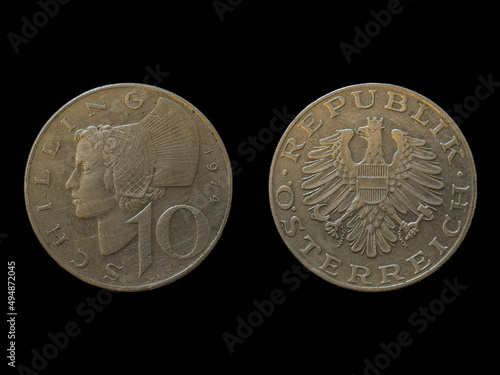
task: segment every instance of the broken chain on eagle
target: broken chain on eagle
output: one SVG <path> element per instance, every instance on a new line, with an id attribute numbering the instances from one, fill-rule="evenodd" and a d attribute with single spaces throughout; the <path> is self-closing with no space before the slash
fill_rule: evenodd
<path id="1" fill-rule="evenodd" d="M 470 149 L 461 131 L 447 113 L 425 97 L 405 88 L 386 84 L 361 84 L 337 90 L 315 101 L 296 117 L 285 132 L 276 150 L 272 164 L 269 185 L 271 206 L 275 222 L 284 241 L 295 256 L 311 271 L 334 284 L 357 290 L 374 291 L 396 289 L 420 280 L 440 267 L 458 248 L 470 225 L 476 202 L 476 172 Z"/>
<path id="2" fill-rule="evenodd" d="M 66 270 L 90 284 L 114 290 L 137 291 L 155 288 L 171 282 L 188 273 L 206 257 L 220 237 L 228 215 L 232 193 L 232 174 L 226 150 L 214 127 L 195 107 L 175 94 L 153 86 L 134 84 L 117 84 L 97 88 L 82 94 L 65 105 L 48 120 L 34 143 L 27 164 L 25 178 L 25 196 L 28 213 L 33 229 L 44 248 Z"/>

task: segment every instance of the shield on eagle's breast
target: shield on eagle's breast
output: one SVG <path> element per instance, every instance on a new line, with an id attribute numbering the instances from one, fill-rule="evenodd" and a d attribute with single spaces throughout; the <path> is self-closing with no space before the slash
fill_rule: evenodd
<path id="1" fill-rule="evenodd" d="M 384 200 L 387 195 L 388 189 L 388 165 L 361 164 L 357 166 L 357 191 L 360 197 L 368 204 L 377 204 Z"/>

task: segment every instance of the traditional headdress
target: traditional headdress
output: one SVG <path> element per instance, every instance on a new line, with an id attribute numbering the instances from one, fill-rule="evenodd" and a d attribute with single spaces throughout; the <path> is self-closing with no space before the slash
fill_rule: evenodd
<path id="1" fill-rule="evenodd" d="M 114 192 L 119 195 L 134 198 L 143 198 L 149 187 L 188 186 L 192 184 L 197 168 L 199 153 L 199 139 L 196 127 L 193 121 L 180 105 L 169 99 L 160 97 L 155 108 L 139 123 L 111 127 L 111 137 L 116 140 L 116 144 L 112 147 L 110 154 L 113 166 L 113 172 Z"/>

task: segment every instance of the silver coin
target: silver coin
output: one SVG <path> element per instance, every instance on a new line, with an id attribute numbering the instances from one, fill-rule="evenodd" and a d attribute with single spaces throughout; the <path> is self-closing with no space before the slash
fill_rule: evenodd
<path id="1" fill-rule="evenodd" d="M 170 92 L 153 86 L 137 84 L 117 84 L 97 88 L 81 95 L 67 103 L 48 120 L 33 145 L 26 168 L 25 181 L 25 195 L 27 210 L 33 229 L 44 248 L 63 268 L 88 283 L 113 290 L 136 291 L 151 289 L 167 284 L 185 275 L 201 263 L 214 247 L 221 235 L 228 216 L 232 193 L 232 179 L 230 163 L 225 147 L 215 129 L 205 116 L 189 102 Z"/>
<path id="2" fill-rule="evenodd" d="M 302 264 L 319 276 L 336 285 L 360 291 L 377 291 L 397 289 L 421 280 L 436 270 L 451 257 L 461 243 L 470 225 L 475 208 L 477 189 L 475 166 L 469 146 L 461 131 L 448 114 L 430 100 L 415 92 L 395 85 L 373 83 L 346 87 L 328 94 L 308 106 L 292 122 L 283 135 L 275 153 L 270 174 L 269 190 L 271 206 L 276 225 L 286 245 Z"/>

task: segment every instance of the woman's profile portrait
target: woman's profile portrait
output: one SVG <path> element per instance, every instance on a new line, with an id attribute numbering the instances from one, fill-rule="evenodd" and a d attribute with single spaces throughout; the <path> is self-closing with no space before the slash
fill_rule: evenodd
<path id="1" fill-rule="evenodd" d="M 101 255 L 113 254 L 122 248 L 138 234 L 135 230 L 122 230 L 129 219 L 151 202 L 156 201 L 167 195 L 169 187 L 190 186 L 195 178 L 199 155 L 199 141 L 196 127 L 183 108 L 171 100 L 161 97 L 154 108 L 144 119 L 137 123 L 113 126 L 107 125 L 88 126 L 75 132 L 76 145 L 75 166 L 65 185 L 71 192 L 76 216 L 83 219 L 97 219 L 98 236 Z"/>

